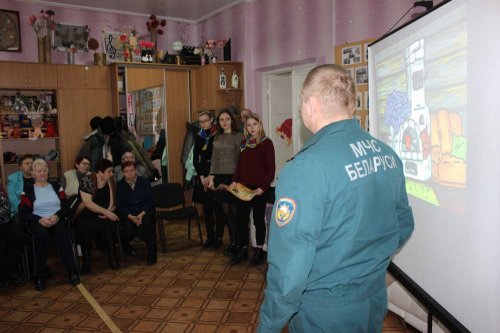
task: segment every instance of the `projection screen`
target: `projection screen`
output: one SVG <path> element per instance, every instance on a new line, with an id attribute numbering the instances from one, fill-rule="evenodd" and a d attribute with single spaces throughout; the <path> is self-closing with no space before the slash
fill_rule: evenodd
<path id="1" fill-rule="evenodd" d="M 444 4 L 433 11 L 370 46 L 369 55 L 370 127 L 372 134 L 388 143 L 398 154 L 403 162 L 410 202 L 415 216 L 415 231 L 411 239 L 393 260 L 397 265 L 472 332 L 500 332 L 500 199 L 500 152 L 496 145 L 500 140 L 500 67 L 499 63 L 500 47 L 500 0 L 454 0 Z"/>

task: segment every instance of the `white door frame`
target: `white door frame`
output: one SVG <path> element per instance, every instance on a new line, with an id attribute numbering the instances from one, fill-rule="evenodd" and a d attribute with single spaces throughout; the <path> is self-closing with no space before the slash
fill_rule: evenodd
<path id="1" fill-rule="evenodd" d="M 301 148 L 303 143 L 299 141 L 299 132 L 301 120 L 300 117 L 300 100 L 301 86 L 299 86 L 297 73 L 302 70 L 311 69 L 316 66 L 316 63 L 310 63 L 297 66 L 289 66 L 265 72 L 262 75 L 262 111 L 263 109 L 262 117 L 263 123 L 267 134 L 274 129 L 270 129 L 269 114 L 268 80 L 270 75 L 275 75 L 280 74 L 291 73 L 292 77 L 292 126 L 293 154 L 297 153 Z"/>

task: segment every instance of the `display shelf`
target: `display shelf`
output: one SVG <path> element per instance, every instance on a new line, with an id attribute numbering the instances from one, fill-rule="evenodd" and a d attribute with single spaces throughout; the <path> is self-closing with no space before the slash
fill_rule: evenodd
<path id="1" fill-rule="evenodd" d="M 61 138 L 58 136 L 56 137 L 47 137 L 32 139 L 34 138 L 0 138 L 0 141 L 21 141 L 23 140 L 31 142 L 35 142 L 39 140 L 44 140 L 57 139 Z"/>
<path id="2" fill-rule="evenodd" d="M 225 89 L 216 89 L 216 91 L 220 92 L 224 92 L 235 91 L 240 92 L 244 90 L 237 88 L 227 88 Z"/>

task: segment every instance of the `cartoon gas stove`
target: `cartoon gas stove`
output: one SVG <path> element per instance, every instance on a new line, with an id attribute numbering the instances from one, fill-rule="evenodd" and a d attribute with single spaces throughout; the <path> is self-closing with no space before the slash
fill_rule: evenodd
<path id="1" fill-rule="evenodd" d="M 409 118 L 406 119 L 402 125 L 398 134 L 396 151 L 400 157 L 403 163 L 405 176 L 415 179 L 425 181 L 431 177 L 430 131 L 431 129 L 429 108 L 426 104 L 425 95 L 424 49 L 424 39 L 420 39 L 409 46 L 405 51 L 407 74 L 407 94 L 411 106 Z"/>

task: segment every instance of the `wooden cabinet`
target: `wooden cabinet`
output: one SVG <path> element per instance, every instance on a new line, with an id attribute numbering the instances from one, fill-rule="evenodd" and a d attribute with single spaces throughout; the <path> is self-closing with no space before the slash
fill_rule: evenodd
<path id="1" fill-rule="evenodd" d="M 61 141 L 60 146 L 62 158 L 62 166 L 64 171 L 68 170 L 74 166 L 74 162 L 80 149 L 84 142 L 83 137 L 91 131 L 89 124 L 91 119 L 95 116 L 99 116 L 103 118 L 107 116 L 112 116 L 111 99 L 111 94 L 110 89 L 78 89 L 58 89 L 58 98 L 60 110 L 59 114 L 60 130 L 60 136 L 65 139 Z"/>
<path id="2" fill-rule="evenodd" d="M 57 65 L 57 76 L 58 88 L 65 89 L 87 88 L 88 89 L 110 89 L 110 72 L 108 67 L 102 66 L 65 65 Z"/>
<path id="3" fill-rule="evenodd" d="M 53 89 L 57 88 L 57 80 L 56 65 L 13 62 L 0 62 L 0 88 L 21 89 Z"/>
<path id="4" fill-rule="evenodd" d="M 63 170 L 68 170 L 74 166 L 74 162 L 79 151 L 84 142 L 83 137 L 90 132 L 90 120 L 95 116 L 99 116 L 103 118 L 107 116 L 112 116 L 112 110 L 109 67 L 93 66 L 65 65 L 57 65 L 57 72 L 59 88 L 58 91 L 58 99 L 60 107 L 60 128 L 62 140 L 60 145 L 62 153 L 62 164 Z"/>
<path id="5" fill-rule="evenodd" d="M 190 112 L 189 75 L 189 71 L 175 70 L 167 70 L 165 73 L 166 89 L 165 89 L 167 116 L 166 122 L 167 144 L 169 160 L 169 180 L 183 184 L 184 174 L 184 165 L 180 164 L 183 147 L 183 143 L 186 132 L 186 122 L 190 122 L 189 116 Z"/>
<path id="6" fill-rule="evenodd" d="M 244 106 L 244 87 L 243 64 L 239 62 L 217 62 L 219 63 L 210 64 L 196 68 L 192 71 L 191 82 L 192 93 L 191 97 L 192 109 L 192 119 L 196 119 L 198 111 L 205 110 L 218 110 L 222 108 L 233 107 L 237 107 L 240 111 Z M 221 89 L 219 83 L 219 78 L 222 71 L 224 71 L 227 83 L 225 89 Z M 238 77 L 238 88 L 231 87 L 231 79 L 234 71 Z"/>

